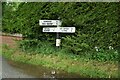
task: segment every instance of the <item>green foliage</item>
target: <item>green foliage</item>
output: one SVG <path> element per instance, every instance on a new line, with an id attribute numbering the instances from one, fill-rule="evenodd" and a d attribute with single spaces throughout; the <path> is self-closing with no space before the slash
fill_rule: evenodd
<path id="1" fill-rule="evenodd" d="M 9 59 L 11 58 L 11 56 L 14 52 L 14 50 L 9 48 L 9 45 L 5 44 L 3 44 L 2 47 L 3 48 L 2 51 L 2 55 Z"/>
<path id="2" fill-rule="evenodd" d="M 7 44 L 3 44 L 2 47 L 6 49 L 9 49 L 9 45 Z"/>
<path id="3" fill-rule="evenodd" d="M 15 25 L 16 20 L 17 18 L 15 14 L 16 14 L 16 9 L 17 11 L 18 5 L 21 3 L 12 3 L 6 4 L 8 3 L 2 3 L 2 6 L 3 10 L 2 8 L 3 17 L 2 22 L 3 20 L 2 27 L 3 27 L 2 30 L 3 32 L 14 33 L 20 33 L 20 32 L 19 28 L 21 28 L 17 26 L 19 25 Z"/>
<path id="4" fill-rule="evenodd" d="M 55 52 L 56 51 L 53 46 L 49 43 L 44 41 L 45 42 L 42 42 L 38 40 L 24 40 L 19 42 L 20 48 L 23 50 L 21 51 L 26 51 L 30 53 L 37 53 L 50 54 Z"/>
<path id="5" fill-rule="evenodd" d="M 82 57 L 85 58 L 96 60 L 101 61 L 118 61 L 119 58 L 118 51 L 113 49 L 107 50 L 107 51 L 103 49 L 99 49 L 99 51 L 91 51 L 90 53 L 89 49 L 87 52 L 87 50 L 89 47 L 88 45 L 81 43 L 80 47 L 78 43 L 79 48 L 77 47 L 73 48 L 75 47 L 72 47 L 72 45 L 66 46 L 66 48 L 58 48 L 60 49 L 53 47 L 55 46 L 51 44 L 46 41 L 42 41 L 38 40 L 34 39 L 36 40 L 23 40 L 19 42 L 19 43 L 21 50 L 27 52 L 29 54 L 54 54 L 58 55 L 56 54 L 65 55 L 63 56 L 64 58 L 66 53 L 68 57 L 69 54 L 69 58 L 70 57 L 76 60 L 77 60 Z M 82 50 L 83 50 L 86 49 L 86 51 L 83 52 Z M 72 53 L 74 54 L 71 54 Z"/>
<path id="6" fill-rule="evenodd" d="M 81 34 L 79 33 L 77 34 L 75 35 L 77 36 L 70 36 L 72 37 L 68 36 L 65 38 L 64 37 L 63 45 L 62 43 L 63 47 L 64 47 L 68 49 L 68 50 L 73 52 L 75 54 L 79 54 L 79 55 L 83 53 L 81 52 L 86 52 L 90 50 L 89 48 L 90 48 L 89 44 L 86 43 L 84 39 L 85 39 L 89 36 L 85 34 Z M 65 42 L 67 43 L 64 43 Z"/>
<path id="7" fill-rule="evenodd" d="M 88 3 L 72 2 L 73 3 L 65 2 L 60 2 L 62 3 L 54 2 L 56 3 L 48 2 L 42 2 L 26 3 L 22 2 L 24 3 L 11 3 L 8 5 L 5 3 L 3 3 L 3 28 L 3 32 L 18 33 L 22 33 L 24 37 L 34 40 L 32 41 L 26 41 L 24 45 L 27 48 L 31 47 L 35 47 L 37 49 L 38 46 L 36 47 L 37 42 L 33 41 L 36 39 L 44 42 L 38 44 L 45 48 L 43 49 L 39 50 L 42 52 L 42 50 L 46 53 L 50 51 L 50 54 L 53 50 L 46 46 L 41 44 L 47 43 L 51 43 L 49 44 L 53 46 L 53 45 L 55 41 L 55 34 L 53 33 L 44 33 L 43 34 L 42 29 L 44 27 L 39 25 L 39 20 L 47 19 L 49 20 L 53 19 L 54 20 L 58 19 L 59 17 L 62 22 L 62 26 L 75 26 L 76 30 L 75 34 L 61 34 L 61 36 L 65 38 L 62 39 L 62 48 L 68 50 L 68 52 L 71 52 L 78 55 L 84 55 L 96 56 L 92 58 L 94 58 L 102 60 L 110 60 L 104 56 L 114 56 L 109 58 L 111 59 L 112 60 L 117 57 L 112 55 L 117 55 L 113 53 L 115 52 L 110 52 L 108 48 L 110 46 L 114 47 L 114 51 L 119 50 L 120 43 L 119 40 L 120 36 L 118 35 L 120 30 L 118 22 L 119 22 L 119 7 L 120 7 L 119 3 L 95 3 L 97 2 L 92 3 Z M 104 50 L 104 52 L 96 52 L 95 50 L 95 46 L 96 46 Z M 53 49 L 55 49 L 54 46 Z"/>
<path id="8" fill-rule="evenodd" d="M 103 50 L 104 51 L 96 52 L 93 54 L 92 53 L 91 59 L 94 59 L 100 61 L 118 61 L 119 57 L 118 51 L 112 50 L 105 51 Z"/>

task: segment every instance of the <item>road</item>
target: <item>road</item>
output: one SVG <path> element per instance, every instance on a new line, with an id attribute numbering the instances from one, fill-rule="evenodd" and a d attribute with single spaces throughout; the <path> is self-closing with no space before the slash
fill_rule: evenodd
<path id="1" fill-rule="evenodd" d="M 25 74 L 26 73 L 22 73 L 22 71 L 14 67 L 13 67 L 9 64 L 7 62 L 4 58 L 1 57 L 0 58 L 2 58 L 2 78 L 35 78 L 33 76 Z"/>

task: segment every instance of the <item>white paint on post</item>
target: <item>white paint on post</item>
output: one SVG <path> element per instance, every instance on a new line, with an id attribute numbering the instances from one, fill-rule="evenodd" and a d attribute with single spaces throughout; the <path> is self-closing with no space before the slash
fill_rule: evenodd
<path id="1" fill-rule="evenodd" d="M 56 39 L 56 46 L 60 46 L 61 39 Z"/>
<path id="2" fill-rule="evenodd" d="M 60 20 L 58 23 L 57 21 L 57 28 L 56 32 L 57 30 L 56 37 L 56 47 L 59 47 L 60 46 L 60 42 L 61 40 L 60 38 L 59 40 L 60 36 L 58 31 L 60 30 L 58 30 L 61 25 L 61 24 Z"/>
<path id="3" fill-rule="evenodd" d="M 62 23 L 62 21 L 58 20 L 57 23 L 57 27 L 60 27 Z"/>

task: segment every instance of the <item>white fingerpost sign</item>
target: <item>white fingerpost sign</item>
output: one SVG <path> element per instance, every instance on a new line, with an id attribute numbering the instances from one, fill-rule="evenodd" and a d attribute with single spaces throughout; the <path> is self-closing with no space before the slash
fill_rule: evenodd
<path id="1" fill-rule="evenodd" d="M 55 26 L 59 25 L 59 20 L 39 20 L 39 25 L 46 26 Z"/>
<path id="2" fill-rule="evenodd" d="M 44 27 L 43 30 L 43 32 L 53 32 L 66 33 L 75 33 L 75 27 Z"/>
<path id="3" fill-rule="evenodd" d="M 59 47 L 60 45 L 61 40 L 59 36 L 59 33 L 75 33 L 75 27 L 60 27 L 62 23 L 60 20 L 39 20 L 39 25 L 42 26 L 58 26 L 56 27 L 43 27 L 43 32 L 55 32 L 57 34 L 56 37 L 56 46 Z"/>

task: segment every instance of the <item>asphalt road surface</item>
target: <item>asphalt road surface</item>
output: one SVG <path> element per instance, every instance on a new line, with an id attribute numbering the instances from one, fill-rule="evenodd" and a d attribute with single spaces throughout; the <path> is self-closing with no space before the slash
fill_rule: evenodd
<path id="1" fill-rule="evenodd" d="M 4 58 L 3 59 L 1 55 L 0 58 L 1 63 L 2 61 L 2 69 L 0 66 L 0 73 L 2 70 L 2 78 L 36 78 L 34 76 L 28 75 L 24 73 L 22 73 L 22 71 L 20 69 L 13 67 L 9 64 L 8 63 Z M 1 64 L 0 63 L 0 65 L 1 65 Z"/>

